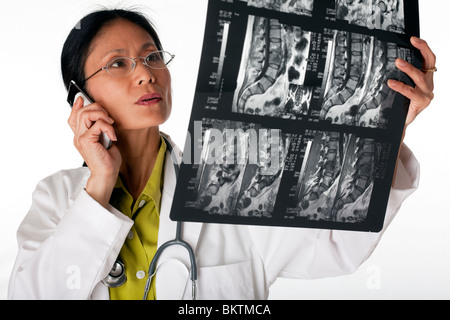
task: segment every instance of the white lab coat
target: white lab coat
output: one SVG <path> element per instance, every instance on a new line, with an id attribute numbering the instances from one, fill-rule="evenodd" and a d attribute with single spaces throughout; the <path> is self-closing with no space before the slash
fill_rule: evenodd
<path id="1" fill-rule="evenodd" d="M 8 299 L 109 299 L 109 290 L 101 281 L 110 271 L 134 222 L 111 206 L 105 210 L 83 190 L 90 173 L 88 168 L 78 168 L 59 172 L 41 181 L 34 192 L 31 209 L 21 224 L 17 234 L 19 250 L 10 281 Z M 348 274 L 355 271 L 370 255 L 378 243 L 383 232 L 373 233 L 311 229 L 188 223 L 183 223 L 182 238 L 191 245 L 195 253 L 198 266 L 198 299 L 267 299 L 271 284 L 279 277 L 310 279 Z M 191 283 L 189 277 L 189 257 L 187 251 L 179 246 L 172 246 L 165 250 L 158 262 L 156 278 L 156 294 L 158 299 L 191 299 Z M 391 192 L 385 221 L 385 228 L 399 209 L 402 202 L 418 187 L 419 165 L 410 150 L 404 145 L 401 153 L 395 186 Z M 172 158 L 167 153 L 162 198 L 158 246 L 174 238 L 177 224 L 170 220 L 169 216 L 176 180 Z M 131 278 L 137 275 L 127 274 Z"/>

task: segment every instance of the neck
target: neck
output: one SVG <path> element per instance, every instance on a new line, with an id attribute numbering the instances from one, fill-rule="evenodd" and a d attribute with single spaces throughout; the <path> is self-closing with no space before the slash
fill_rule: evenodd
<path id="1" fill-rule="evenodd" d="M 122 156 L 122 163 L 120 171 L 122 180 L 130 193 L 135 200 L 138 198 L 148 181 L 151 175 L 160 147 L 160 135 L 159 128 L 155 127 L 147 130 L 123 132 L 118 134 L 118 140 L 117 144 Z"/>

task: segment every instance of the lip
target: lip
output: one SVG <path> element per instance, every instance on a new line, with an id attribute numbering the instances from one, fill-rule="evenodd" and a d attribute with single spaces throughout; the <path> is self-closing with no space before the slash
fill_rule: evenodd
<path id="1" fill-rule="evenodd" d="M 157 103 L 162 100 L 161 95 L 157 93 L 152 93 L 150 94 L 146 94 L 141 97 L 136 103 L 136 104 L 141 105 L 149 105 Z"/>

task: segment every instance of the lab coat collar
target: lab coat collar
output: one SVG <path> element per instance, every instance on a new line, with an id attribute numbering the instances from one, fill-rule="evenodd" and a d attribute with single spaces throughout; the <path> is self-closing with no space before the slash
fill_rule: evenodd
<path id="1" fill-rule="evenodd" d="M 187 283 L 190 282 L 190 261 L 188 252 L 184 247 L 177 245 L 166 248 L 163 252 L 158 261 L 156 269 L 156 293 L 157 299 L 164 300 L 171 299 L 178 300 L 184 297 L 191 297 L 190 287 L 192 286 Z M 182 156 L 181 152 L 173 143 L 167 135 L 162 134 L 170 146 L 167 151 L 166 156 L 164 180 L 164 185 L 161 203 L 160 225 L 158 239 L 158 249 L 163 244 L 175 238 L 176 232 L 177 222 L 170 219 L 170 212 L 176 185 L 176 173 L 174 165 L 174 159 L 175 157 L 180 165 Z M 191 223 L 183 222 L 182 228 L 181 238 L 189 244 L 195 253 L 199 237 L 203 224 L 199 223 Z M 189 292 L 185 292 L 186 286 L 189 288 Z"/>
<path id="2" fill-rule="evenodd" d="M 186 249 L 180 246 L 171 246 L 165 250 L 158 260 L 156 278 L 156 298 L 160 300 L 180 300 L 184 298 L 191 299 L 190 270 L 190 260 Z M 177 177 L 174 165 L 174 160 L 181 164 L 182 154 L 178 147 L 175 145 L 168 135 L 161 133 L 168 145 L 165 162 L 164 173 L 164 184 L 161 201 L 160 224 L 158 236 L 158 248 L 163 244 L 175 238 L 177 222 L 170 219 L 170 212 L 175 190 Z M 203 224 L 199 223 L 189 223 L 185 222 L 182 226 L 182 239 L 190 245 L 195 253 L 199 237 Z M 100 283 L 93 294 L 93 298 L 98 299 L 108 299 L 109 295 L 108 288 Z M 86 171 L 81 181 L 74 192 L 70 202 L 72 202 L 85 186 L 90 175 L 89 169 L 85 168 Z M 185 292 L 188 287 L 190 292 Z"/>

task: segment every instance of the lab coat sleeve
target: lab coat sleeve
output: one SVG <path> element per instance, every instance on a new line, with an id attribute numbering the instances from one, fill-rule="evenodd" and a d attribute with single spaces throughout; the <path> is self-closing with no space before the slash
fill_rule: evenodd
<path id="1" fill-rule="evenodd" d="M 385 223 L 382 231 L 378 233 L 361 232 L 334 230 L 286 228 L 281 230 L 271 229 L 269 236 L 263 231 L 257 229 L 252 231 L 255 242 L 266 269 L 267 280 L 269 285 L 275 281 L 277 277 L 312 279 L 342 275 L 354 272 L 371 254 L 376 247 L 386 229 L 399 210 L 403 201 L 417 189 L 419 178 L 419 164 L 407 146 L 403 145 L 400 154 L 395 182 L 391 190 L 385 217 Z"/>
<path id="2" fill-rule="evenodd" d="M 89 299 L 95 286 L 108 274 L 119 252 L 132 225 L 132 221 L 110 206 L 108 211 L 100 205 L 82 188 L 74 199 L 70 199 L 74 188 L 70 174 L 60 173 L 46 179 L 39 183 L 33 195 L 31 209 L 20 226 L 17 234 L 19 250 L 10 281 L 8 299 Z"/>

